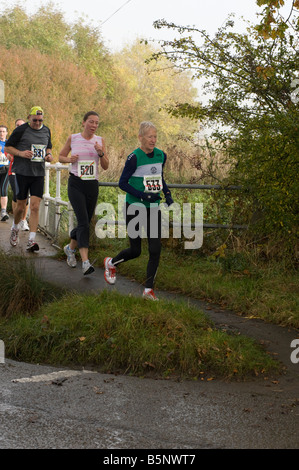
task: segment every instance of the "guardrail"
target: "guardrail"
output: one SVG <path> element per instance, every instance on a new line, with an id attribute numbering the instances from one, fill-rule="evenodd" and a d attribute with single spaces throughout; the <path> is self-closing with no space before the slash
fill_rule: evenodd
<path id="1" fill-rule="evenodd" d="M 61 172 L 69 169 L 69 165 L 58 163 L 54 164 L 46 163 L 45 184 L 43 199 L 40 210 L 39 228 L 57 241 L 59 232 L 62 215 L 63 213 L 65 222 L 66 220 L 68 234 L 74 226 L 75 218 L 73 209 L 69 201 L 63 201 L 61 198 Z M 241 186 L 232 185 L 228 186 L 214 185 L 188 184 L 168 184 L 169 188 L 181 189 L 204 190 L 223 190 L 228 191 L 233 190 L 242 190 Z M 243 230 L 249 227 L 247 225 L 229 224 L 220 224 L 204 223 L 202 228 L 239 229 Z M 55 197 L 50 195 L 50 170 L 56 170 L 56 190 Z M 99 186 L 108 187 L 118 187 L 118 183 L 114 182 L 99 182 Z M 54 207 L 54 213 L 49 209 L 52 203 Z M 67 212 L 67 219 L 65 216 L 65 212 Z M 117 222 L 113 221 L 113 225 Z"/>

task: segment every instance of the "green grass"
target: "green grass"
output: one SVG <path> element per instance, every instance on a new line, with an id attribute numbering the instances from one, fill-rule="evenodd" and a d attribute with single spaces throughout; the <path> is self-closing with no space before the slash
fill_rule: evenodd
<path id="1" fill-rule="evenodd" d="M 198 250 L 188 250 L 184 252 L 180 249 L 175 250 L 163 245 L 160 262 L 155 284 L 156 288 L 163 290 L 180 293 L 194 298 L 211 300 L 244 315 L 260 318 L 268 322 L 292 327 L 299 328 L 299 308 L 298 271 L 282 268 L 281 263 L 257 263 L 244 256 L 228 255 L 225 262 L 220 258 L 214 259 L 200 256 Z M 143 284 L 145 279 L 145 268 L 148 258 L 147 243 L 144 239 L 142 253 L 139 258 L 119 265 L 118 272 Z M 90 258 L 96 259 L 100 266 L 105 256 L 113 256 L 129 244 L 126 240 L 102 239 L 95 242 Z"/>
<path id="2" fill-rule="evenodd" d="M 73 366 L 92 366 L 101 371 L 131 374 L 142 376 L 200 379 L 224 378 L 247 379 L 253 376 L 265 376 L 279 370 L 279 366 L 254 340 L 235 334 L 228 334 L 216 328 L 203 313 L 184 302 L 178 303 L 160 301 L 156 303 L 105 291 L 98 295 L 83 295 L 68 293 L 40 279 L 36 273 L 33 264 L 27 259 L 0 254 L 0 272 L 2 283 L 0 318 L 0 337 L 5 343 L 7 357 L 23 361 Z M 296 289 L 296 276 L 294 272 L 280 271 L 276 265 L 261 268 L 237 257 L 224 263 L 199 257 L 196 252 L 173 251 L 164 245 L 156 284 L 158 288 L 182 293 L 191 297 L 210 299 L 250 316 L 256 316 L 277 323 L 298 327 L 298 297 Z M 145 275 L 145 267 L 148 256 L 145 241 L 141 258 L 121 265 L 118 271 L 142 283 Z M 126 240 L 106 240 L 97 241 L 90 254 L 91 259 L 97 257 L 100 266 L 105 255 L 113 255 L 126 245 Z"/>
<path id="3" fill-rule="evenodd" d="M 230 335 L 214 328 L 212 322 L 205 317 L 203 313 L 182 303 L 162 301 L 155 303 L 132 297 L 104 291 L 98 295 L 89 295 L 69 294 L 58 300 L 45 305 L 31 316 L 19 314 L 0 321 L 1 337 L 5 341 L 7 355 L 18 360 L 59 365 L 92 366 L 103 372 L 123 373 L 144 376 L 149 375 L 155 377 L 174 377 L 183 379 L 216 378 L 233 378 L 240 379 L 267 374 L 278 370 L 278 364 L 251 339 L 238 335 Z"/>
<path id="4" fill-rule="evenodd" d="M 50 302 L 63 295 L 64 291 L 57 285 L 45 282 L 38 276 L 35 270 L 34 264 L 28 259 L 16 256 L 8 256 L 0 251 L 0 265 L 1 287 L 0 317 L 8 317 L 15 313 L 21 311 L 25 314 L 30 314 L 36 311 L 46 302 Z"/>

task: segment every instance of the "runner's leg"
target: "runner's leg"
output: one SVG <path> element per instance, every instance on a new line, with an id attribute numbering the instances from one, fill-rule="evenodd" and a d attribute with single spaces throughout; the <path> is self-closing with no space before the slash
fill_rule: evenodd
<path id="1" fill-rule="evenodd" d="M 148 209 L 147 228 L 149 259 L 147 266 L 147 273 L 145 285 L 146 288 L 153 288 L 156 275 L 159 264 L 161 249 L 161 211 L 156 207 L 154 208 Z"/>

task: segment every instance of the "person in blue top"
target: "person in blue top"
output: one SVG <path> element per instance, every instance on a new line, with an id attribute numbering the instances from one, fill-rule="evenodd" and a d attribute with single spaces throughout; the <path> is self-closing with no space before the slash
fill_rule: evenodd
<path id="1" fill-rule="evenodd" d="M 145 226 L 148 242 L 149 258 L 146 270 L 147 272 L 143 297 L 150 300 L 158 300 L 153 289 L 160 258 L 161 248 L 161 214 L 159 207 L 162 191 L 169 206 L 173 203 L 170 191 L 164 179 L 163 171 L 167 157 L 165 153 L 156 147 L 157 135 L 157 130 L 152 122 L 145 121 L 140 124 L 138 138 L 141 145 L 128 156 L 119 181 L 119 187 L 126 192 L 126 224 L 130 246 L 114 257 L 106 257 L 104 261 L 104 277 L 107 283 L 115 285 L 116 277 L 116 265 L 125 262 L 140 256 L 142 239 L 141 232 L 141 225 Z M 136 214 L 139 221 L 136 226 Z"/>
<path id="2" fill-rule="evenodd" d="M 8 199 L 7 195 L 8 191 L 8 181 L 9 183 L 8 174 L 8 168 L 9 162 L 5 153 L 4 154 L 4 149 L 7 137 L 8 132 L 8 128 L 4 125 L 0 125 L 0 184 L 1 206 L 1 213 L 0 220 L 4 222 L 9 219 L 7 212 L 7 203 Z"/>

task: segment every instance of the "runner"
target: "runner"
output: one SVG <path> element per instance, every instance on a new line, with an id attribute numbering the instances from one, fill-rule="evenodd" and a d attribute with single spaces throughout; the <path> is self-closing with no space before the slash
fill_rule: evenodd
<path id="1" fill-rule="evenodd" d="M 98 198 L 99 187 L 98 183 L 99 175 L 99 162 L 102 169 L 106 170 L 110 164 L 106 154 L 105 143 L 103 138 L 95 134 L 99 125 L 99 114 L 93 111 L 91 111 L 85 114 L 82 124 L 83 129 L 81 133 L 73 134 L 69 136 L 64 146 L 59 155 L 59 161 L 62 163 L 71 163 L 70 172 L 68 183 L 68 196 L 74 210 L 77 220 L 78 225 L 70 232 L 71 242 L 63 248 L 67 258 L 67 263 L 70 267 L 75 268 L 77 263 L 76 258 L 76 249 L 78 247 L 82 262 L 82 271 L 85 276 L 95 271 L 88 258 L 90 224 L 96 205 Z M 71 152 L 70 156 L 67 155 Z"/>
<path id="2" fill-rule="evenodd" d="M 6 153 L 4 153 L 4 150 L 8 132 L 8 128 L 4 125 L 0 125 L 0 184 L 1 206 L 1 213 L 0 220 L 4 222 L 9 219 L 7 212 L 7 205 L 8 199 L 7 195 L 8 191 L 8 167 L 9 161 L 8 161 Z"/>
<path id="3" fill-rule="evenodd" d="M 28 117 L 28 122 L 14 129 L 6 144 L 5 151 L 14 157 L 12 169 L 16 176 L 17 192 L 17 202 L 14 215 L 14 223 L 11 231 L 10 242 L 12 246 L 16 246 L 19 240 L 19 225 L 24 213 L 29 192 L 30 192 L 30 212 L 29 223 L 30 231 L 26 250 L 31 252 L 38 251 L 39 247 L 35 240 L 39 217 L 39 210 L 40 204 L 43 194 L 45 170 L 45 162 L 51 162 L 53 159 L 51 151 L 52 147 L 50 130 L 47 126 L 43 125 L 43 112 L 42 108 L 38 106 L 33 106 Z"/>
<path id="4" fill-rule="evenodd" d="M 11 186 L 13 195 L 12 202 L 12 209 L 13 213 L 15 212 L 16 204 L 17 204 L 16 191 L 16 177 L 14 172 L 12 172 L 13 157 L 8 155 L 8 159 L 10 160 L 8 171 L 8 174 L 9 182 Z M 19 228 L 24 231 L 29 231 L 29 227 L 27 221 L 27 215 L 29 207 L 29 198 L 27 198 L 27 200 L 25 208 L 25 212 L 22 219 L 19 224 Z M 22 119 L 17 119 L 15 122 L 15 127 L 19 127 L 21 125 L 25 123 L 26 122 Z M 13 222 L 12 229 L 14 225 L 14 220 Z"/>
<path id="5" fill-rule="evenodd" d="M 114 258 L 106 257 L 104 261 L 105 272 L 104 277 L 109 284 L 114 284 L 116 280 L 116 265 L 140 256 L 142 238 L 140 232 L 142 223 L 145 226 L 148 240 L 149 258 L 147 266 L 147 274 L 143 297 L 150 300 L 158 301 L 153 289 L 159 263 L 161 248 L 161 213 L 159 207 L 161 190 L 163 191 L 167 204 L 171 205 L 173 201 L 169 190 L 163 176 L 163 170 L 166 160 L 166 154 L 161 150 L 155 147 L 157 139 L 157 129 L 151 122 L 141 122 L 138 138 L 141 146 L 128 156 L 126 163 L 119 181 L 119 187 L 126 192 L 126 222 L 130 247 L 122 251 Z M 136 216 L 139 223 L 135 225 Z"/>

